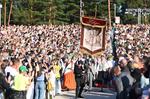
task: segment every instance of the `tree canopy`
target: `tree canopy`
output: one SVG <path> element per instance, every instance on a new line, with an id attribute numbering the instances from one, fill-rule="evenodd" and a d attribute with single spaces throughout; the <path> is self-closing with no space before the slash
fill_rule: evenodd
<path id="1" fill-rule="evenodd" d="M 10 24 L 23 24 L 27 25 L 44 24 L 64 24 L 79 23 L 80 21 L 80 0 L 11 0 L 13 1 L 12 6 L 12 11 L 10 19 Z M 84 14 L 85 16 L 101 18 L 107 18 L 108 16 L 108 9 L 107 0 L 81 0 L 84 2 L 83 11 L 84 9 Z M 110 0 L 111 2 L 111 15 L 113 20 L 114 18 L 114 3 L 118 4 L 117 5 L 117 9 L 118 9 L 120 5 L 125 5 L 126 8 L 138 8 L 138 7 L 142 8 L 146 8 L 150 6 L 150 0 Z M 136 16 L 128 15 L 124 15 L 124 13 L 121 17 L 128 22 L 132 22 L 129 20 L 133 20 L 135 21 L 137 20 Z M 7 14 L 7 19 L 8 19 L 10 7 L 11 5 L 10 0 L 3 0 L 2 4 L 4 4 L 5 1 L 7 6 L 6 12 L 7 11 L 6 16 Z M 150 20 L 150 16 L 146 16 L 147 20 Z M 2 24 L 4 23 L 3 18 L 4 20 L 4 16 L 2 16 Z M 145 18 L 146 17 L 142 17 L 144 21 Z M 4 10 L 1 11 L 4 12 Z"/>

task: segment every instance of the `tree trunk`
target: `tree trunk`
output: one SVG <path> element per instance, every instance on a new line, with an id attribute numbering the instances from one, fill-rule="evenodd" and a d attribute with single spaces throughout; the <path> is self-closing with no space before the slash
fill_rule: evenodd
<path id="1" fill-rule="evenodd" d="M 11 17 L 12 11 L 13 2 L 14 1 L 10 0 L 10 8 L 8 20 L 8 25 L 9 27 Z"/>
<path id="2" fill-rule="evenodd" d="M 109 28 L 111 28 L 111 15 L 110 4 L 110 0 L 108 0 L 108 14 L 109 24 Z"/>
<path id="3" fill-rule="evenodd" d="M 148 22 L 148 18 L 146 14 L 144 17 L 144 21 L 146 25 Z M 147 0 L 144 0 L 145 6 L 146 9 L 148 7 L 147 3 L 148 4 Z"/>
<path id="4" fill-rule="evenodd" d="M 50 0 L 49 5 L 49 25 L 52 24 L 52 0 Z"/>
<path id="5" fill-rule="evenodd" d="M 6 27 L 6 0 L 3 0 L 4 8 L 4 27 Z"/>
<path id="6" fill-rule="evenodd" d="M 30 25 L 33 24 L 33 2 L 35 1 L 31 0 L 28 0 L 29 6 L 29 23 Z"/>

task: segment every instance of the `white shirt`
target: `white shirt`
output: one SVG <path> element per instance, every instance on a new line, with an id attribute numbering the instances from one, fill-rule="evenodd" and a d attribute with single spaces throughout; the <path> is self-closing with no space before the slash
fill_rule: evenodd
<path id="1" fill-rule="evenodd" d="M 5 72 L 6 76 L 8 72 L 9 72 L 11 76 L 15 77 L 18 73 L 18 71 L 14 68 L 10 66 L 7 66 L 5 69 Z"/>
<path id="2" fill-rule="evenodd" d="M 6 76 L 9 71 L 10 75 L 14 77 L 19 74 L 17 70 L 14 68 L 10 66 L 9 66 L 5 68 L 5 72 Z M 11 87 L 13 86 L 13 81 L 14 83 L 13 79 L 10 83 Z"/>
<path id="3" fill-rule="evenodd" d="M 109 60 L 107 61 L 107 65 L 108 67 L 106 68 L 112 68 L 113 67 L 115 62 L 113 60 Z"/>

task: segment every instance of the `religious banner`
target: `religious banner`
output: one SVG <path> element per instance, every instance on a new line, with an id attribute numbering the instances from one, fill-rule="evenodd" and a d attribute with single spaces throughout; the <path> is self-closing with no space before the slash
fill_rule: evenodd
<path id="1" fill-rule="evenodd" d="M 82 19 L 82 23 L 81 38 L 80 49 L 85 52 L 87 52 L 92 55 L 95 54 L 96 54 L 104 50 L 105 50 L 105 34 L 107 22 L 105 20 L 99 19 L 94 19 L 87 17 L 83 17 Z"/>

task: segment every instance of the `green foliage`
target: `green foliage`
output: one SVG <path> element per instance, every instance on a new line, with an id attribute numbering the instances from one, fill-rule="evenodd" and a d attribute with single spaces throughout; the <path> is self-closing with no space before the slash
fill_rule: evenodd
<path id="1" fill-rule="evenodd" d="M 97 18 L 105 18 L 103 17 L 107 18 L 108 12 L 107 0 L 83 0 L 85 6 L 83 7 L 85 14 L 85 16 L 88 16 L 95 17 L 95 13 Z"/>
<path id="2" fill-rule="evenodd" d="M 10 24 L 27 24 L 25 25 L 32 24 L 30 25 L 39 24 L 62 24 L 79 23 L 80 21 L 80 0 L 13 0 L 13 7 Z M 106 0 L 81 0 L 84 2 L 83 11 L 84 9 L 84 14 L 85 16 L 101 18 L 108 18 L 108 7 L 107 5 L 108 1 Z M 139 8 L 149 7 L 150 5 L 150 0 L 111 0 L 112 1 L 117 3 L 117 10 L 120 5 L 127 5 L 128 8 L 136 8 L 141 7 Z M 126 22 L 131 22 L 133 23 L 138 20 L 136 16 L 128 15 L 124 15 L 124 13 L 122 13 L 122 19 Z M 8 0 L 6 0 L 7 4 L 7 19 L 8 17 L 10 5 L 10 1 Z M 113 3 L 111 3 L 111 11 L 112 19 L 114 18 L 113 16 L 114 6 L 113 8 Z M 2 23 L 3 21 L 3 15 L 2 17 Z M 150 20 L 150 19 L 146 19 L 149 20 Z"/>

